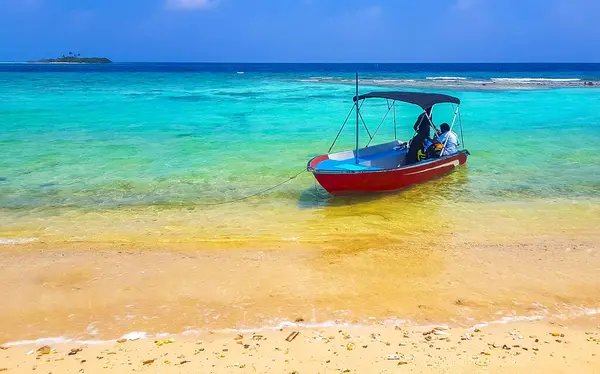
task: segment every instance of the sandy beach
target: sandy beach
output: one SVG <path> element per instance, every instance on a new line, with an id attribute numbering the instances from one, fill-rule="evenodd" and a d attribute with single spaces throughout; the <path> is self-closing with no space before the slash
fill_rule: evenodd
<path id="1" fill-rule="evenodd" d="M 0 370 L 9 373 L 114 373 L 136 372 L 159 373 L 396 373 L 404 372 L 449 373 L 491 372 L 496 373 L 540 372 L 549 373 L 600 373 L 600 321 L 596 316 L 575 320 L 544 320 L 498 324 L 467 328 L 451 328 L 447 326 L 339 326 L 324 328 L 308 328 L 293 324 L 277 330 L 209 333 L 194 335 L 149 337 L 141 339 L 131 334 L 126 338 L 98 344 L 73 343 L 55 344 L 41 342 L 16 346 L 3 346 L 0 355 Z"/>

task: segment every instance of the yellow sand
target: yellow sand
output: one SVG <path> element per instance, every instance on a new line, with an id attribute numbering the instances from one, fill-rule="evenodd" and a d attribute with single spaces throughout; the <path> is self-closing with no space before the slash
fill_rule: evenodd
<path id="1" fill-rule="evenodd" d="M 45 347 L 38 345 L 11 347 L 0 351 L 0 369 L 9 373 L 128 373 L 132 372 L 153 373 L 398 373 L 407 372 L 432 373 L 600 373 L 600 328 L 598 319 L 590 317 L 576 321 L 545 321 L 499 324 L 475 329 L 398 326 L 342 327 L 319 329 L 295 328 L 241 334 L 231 333 L 206 334 L 201 336 L 173 337 L 166 336 L 143 340 L 105 343 L 96 345 L 62 344 Z M 292 341 L 285 341 L 294 331 L 300 332 Z"/>

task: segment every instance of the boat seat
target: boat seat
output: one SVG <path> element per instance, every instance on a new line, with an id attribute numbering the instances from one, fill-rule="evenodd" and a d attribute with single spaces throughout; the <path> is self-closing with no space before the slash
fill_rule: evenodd
<path id="1" fill-rule="evenodd" d="M 381 170 L 381 168 L 374 167 L 360 164 L 355 164 L 353 160 L 332 160 L 328 159 L 321 162 L 317 165 L 317 169 L 324 170 L 345 170 L 356 171 L 377 170 Z M 359 162 L 366 162 L 370 160 L 359 159 Z"/>
<path id="2" fill-rule="evenodd" d="M 342 165 L 337 165 L 337 168 L 340 169 L 355 171 L 376 170 L 381 170 L 381 168 L 359 164 L 340 164 Z"/>

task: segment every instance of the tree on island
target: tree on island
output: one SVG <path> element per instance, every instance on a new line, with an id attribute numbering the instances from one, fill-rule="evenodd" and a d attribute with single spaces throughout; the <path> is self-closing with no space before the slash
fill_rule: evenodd
<path id="1" fill-rule="evenodd" d="M 86 64 L 84 63 L 95 64 L 105 64 L 113 62 L 109 59 L 104 57 L 81 57 L 81 54 L 69 51 L 67 55 L 63 54 L 61 57 L 57 58 L 43 59 L 35 62 L 44 63 L 81 63 Z"/>

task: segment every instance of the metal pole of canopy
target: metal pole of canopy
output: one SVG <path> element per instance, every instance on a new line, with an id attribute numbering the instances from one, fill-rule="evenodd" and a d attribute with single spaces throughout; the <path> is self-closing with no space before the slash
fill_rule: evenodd
<path id="1" fill-rule="evenodd" d="M 342 125 L 329 149 L 327 153 L 330 153 L 337 141 L 343 130 L 354 110 L 354 105 L 353 105 L 350 110 Z M 362 104 L 361 102 L 360 108 L 364 104 L 364 100 Z"/>
<path id="2" fill-rule="evenodd" d="M 449 133 L 452 132 L 453 128 L 455 124 L 456 119 L 459 112 L 459 108 L 458 105 L 455 111 L 454 110 L 454 115 L 452 123 L 450 127 Z M 444 154 L 447 143 L 449 139 L 449 136 L 447 136 L 443 145 L 442 151 L 441 151 L 440 156 L 441 158 Z"/>
<path id="3" fill-rule="evenodd" d="M 379 130 L 387 117 L 387 116 L 392 108 L 395 104 L 395 100 L 393 105 L 388 107 L 388 110 L 383 117 L 380 123 L 376 129 L 372 136 L 369 133 L 370 139 L 366 146 L 368 147 Z M 363 119 L 363 122 L 364 124 L 364 120 L 361 114 L 361 119 Z M 366 125 L 365 123 L 365 127 L 366 129 Z"/>
<path id="4" fill-rule="evenodd" d="M 460 126 L 461 136 L 461 141 L 463 149 L 465 148 L 464 141 L 463 129 L 461 116 L 460 109 L 460 104 L 457 108 L 459 122 Z"/>
<path id="5" fill-rule="evenodd" d="M 437 133 L 438 130 L 437 129 L 435 125 L 432 120 L 433 105 L 430 109 L 430 113 L 427 112 L 427 110 L 424 110 L 424 112 L 429 121 L 430 127 Z"/>
<path id="6" fill-rule="evenodd" d="M 394 108 L 394 139 L 397 140 L 397 132 L 396 117 L 396 113 L 395 100 L 394 100 L 392 105 Z"/>
<path id="7" fill-rule="evenodd" d="M 356 109 L 356 137 L 355 158 L 355 164 L 358 164 L 359 154 L 359 121 L 360 113 L 358 95 L 359 95 L 358 90 L 358 72 L 356 72 L 356 103 L 355 101 Z"/>
<path id="8" fill-rule="evenodd" d="M 327 153 L 330 153 L 338 139 L 346 124 L 354 109 L 354 105 L 350 110 L 346 118 L 336 136 Z"/>

